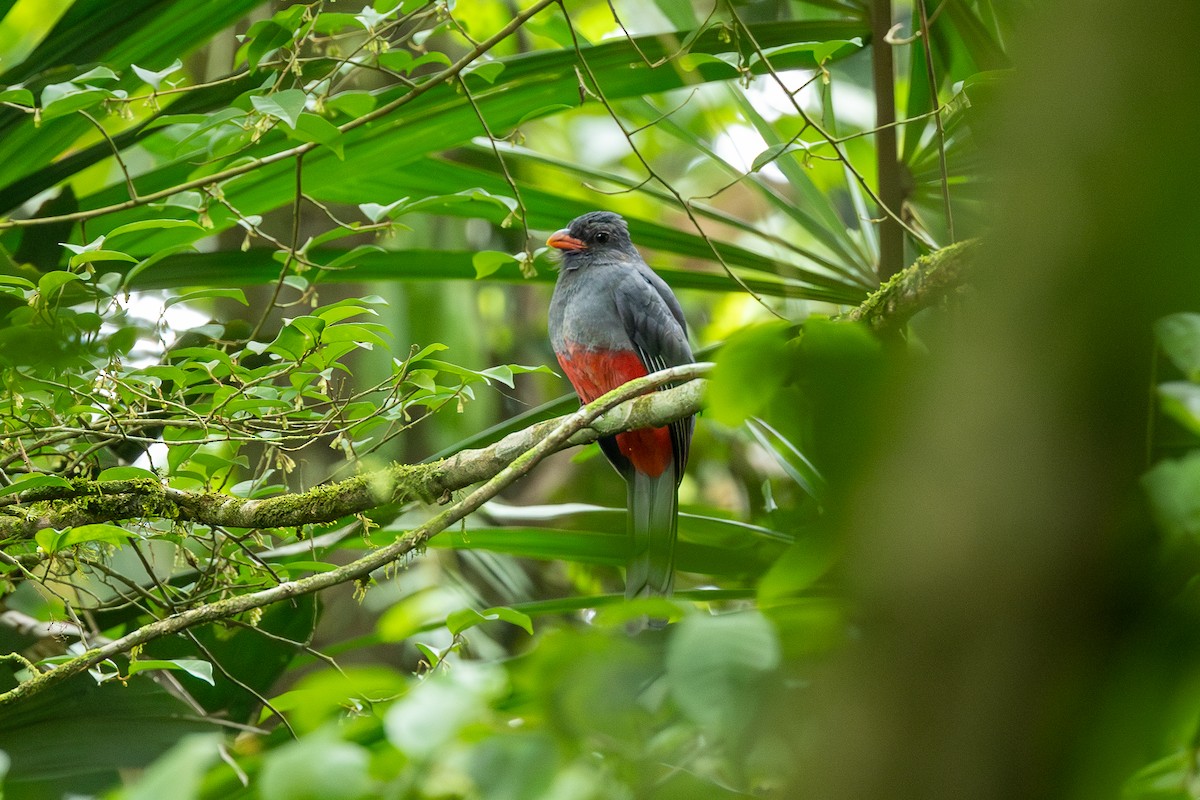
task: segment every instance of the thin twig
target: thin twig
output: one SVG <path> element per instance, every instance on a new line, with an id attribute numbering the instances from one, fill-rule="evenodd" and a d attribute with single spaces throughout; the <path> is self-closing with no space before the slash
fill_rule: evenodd
<path id="1" fill-rule="evenodd" d="M 247 693 L 278 717 L 293 739 L 299 739 L 298 734 L 284 714 L 265 696 L 227 670 L 220 661 L 202 641 L 190 630 L 185 630 L 185 634 L 207 659 L 224 677 Z"/>
<path id="2" fill-rule="evenodd" d="M 109 145 L 116 161 L 124 176 L 127 188 L 130 195 L 130 199 L 135 201 L 139 198 L 136 189 L 128 169 L 121 156 L 119 150 L 111 137 L 100 122 L 90 115 L 86 110 L 80 109 L 78 112 L 92 123 L 101 134 Z"/>
<path id="3" fill-rule="evenodd" d="M 510 172 L 506 162 L 497 145 L 496 139 L 474 97 L 461 74 L 458 78 L 458 83 L 489 141 L 490 145 L 504 177 L 520 209 L 519 217 L 523 228 L 524 236 L 522 248 L 527 254 L 529 247 L 530 236 L 527 221 L 527 213 L 517 184 Z"/>
<path id="4" fill-rule="evenodd" d="M 948 236 L 951 244 L 956 241 L 951 201 L 946 151 L 946 142 L 934 64 L 932 50 L 932 42 L 929 31 L 930 20 L 928 19 L 924 0 L 917 0 L 917 7 L 919 11 L 921 31 L 923 37 L 924 57 L 933 108 L 933 112 L 939 144 L 938 148 L 941 184 Z"/>
<path id="5" fill-rule="evenodd" d="M 299 237 L 301 205 L 304 196 L 303 189 L 303 152 L 297 156 L 295 163 L 295 183 L 292 216 L 291 245 L 286 249 L 287 255 L 273 288 L 271 296 L 251 333 L 246 337 L 247 341 L 255 341 L 275 308 L 286 279 L 291 270 L 292 263 L 296 260 Z"/>

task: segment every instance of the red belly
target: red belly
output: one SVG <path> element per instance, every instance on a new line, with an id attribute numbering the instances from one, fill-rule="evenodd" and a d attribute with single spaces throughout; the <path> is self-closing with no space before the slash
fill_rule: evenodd
<path id="1" fill-rule="evenodd" d="M 583 402 L 587 403 L 635 378 L 644 376 L 649 373 L 633 351 L 596 350 L 568 344 L 566 353 L 556 353 L 558 361 Z M 674 456 L 668 429 L 663 427 L 642 429 L 619 434 L 615 437 L 620 451 L 639 472 L 653 476 L 661 475 Z"/>

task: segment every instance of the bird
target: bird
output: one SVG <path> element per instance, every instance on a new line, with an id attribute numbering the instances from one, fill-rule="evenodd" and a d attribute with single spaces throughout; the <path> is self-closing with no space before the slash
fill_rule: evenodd
<path id="1" fill-rule="evenodd" d="M 563 254 L 549 309 L 548 326 L 552 348 L 562 369 L 581 400 L 585 404 L 628 381 L 670 367 L 694 362 L 683 311 L 671 288 L 648 266 L 632 243 L 625 220 L 614 212 L 594 211 L 578 217 L 549 237 L 546 243 Z M 634 430 L 598 440 L 604 455 L 628 485 L 628 543 L 625 596 L 629 599 L 671 595 L 674 582 L 674 553 L 677 533 L 678 487 L 687 464 L 695 417 L 689 416 L 665 427 Z M 667 620 L 650 619 L 650 627 L 663 628 Z"/>

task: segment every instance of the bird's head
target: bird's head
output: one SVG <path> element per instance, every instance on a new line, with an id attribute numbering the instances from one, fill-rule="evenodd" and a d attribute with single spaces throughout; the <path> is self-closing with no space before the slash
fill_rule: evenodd
<path id="1" fill-rule="evenodd" d="M 622 217 L 612 212 L 596 211 L 577 217 L 565 228 L 557 231 L 548 238 L 547 244 L 563 252 L 563 269 L 573 269 L 603 257 L 610 258 L 621 255 L 638 255 L 630 239 L 626 223 Z"/>

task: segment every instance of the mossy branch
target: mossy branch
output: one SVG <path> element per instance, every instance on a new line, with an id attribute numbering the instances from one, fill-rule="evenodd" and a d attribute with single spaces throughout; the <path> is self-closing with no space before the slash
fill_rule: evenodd
<path id="1" fill-rule="evenodd" d="M 15 495 L 13 501 L 0 508 L 0 537 L 26 538 L 47 527 L 58 529 L 92 523 L 161 518 L 197 524 L 239 528 L 282 528 L 329 522 L 389 503 L 445 501 L 454 491 L 491 478 L 574 416 L 569 415 L 531 425 L 485 448 L 466 450 L 434 463 L 413 465 L 395 464 L 387 468 L 302 492 L 261 499 L 241 498 L 214 492 L 195 492 L 173 489 L 151 479 L 106 482 L 78 481 L 71 487 L 42 487 Z M 583 426 L 560 444 L 559 448 L 589 443 L 601 437 L 636 428 L 661 426 L 699 411 L 705 382 L 694 381 L 629 401 Z M 634 394 L 703 374 L 710 365 L 701 363 L 676 368 L 626 384 Z"/>
<path id="2" fill-rule="evenodd" d="M 471 469 L 490 472 L 489 464 L 500 463 L 498 452 L 521 452 L 493 473 L 488 481 L 417 528 L 389 544 L 337 569 L 182 611 L 139 628 L 126 635 L 88 651 L 26 681 L 0 696 L 0 708 L 7 707 L 137 646 L 201 624 L 227 618 L 283 600 L 363 578 L 424 545 L 433 536 L 473 512 L 548 455 L 576 441 L 588 441 L 623 430 L 664 424 L 699 409 L 704 383 L 693 379 L 706 372 L 712 364 L 700 363 L 677 367 L 631 381 L 568 415 L 515 433 L 493 446 L 474 452 L 487 455 L 464 458 L 463 475 Z M 691 380 L 684 385 L 646 395 L 650 390 L 682 380 Z M 525 444 L 505 444 L 516 437 Z"/>
<path id="3" fill-rule="evenodd" d="M 933 306 L 962 286 L 977 255 L 980 241 L 973 239 L 954 244 L 917 259 L 913 264 L 894 275 L 860 305 L 844 315 L 845 319 L 863 322 L 876 333 L 901 328 L 918 311 Z"/>

